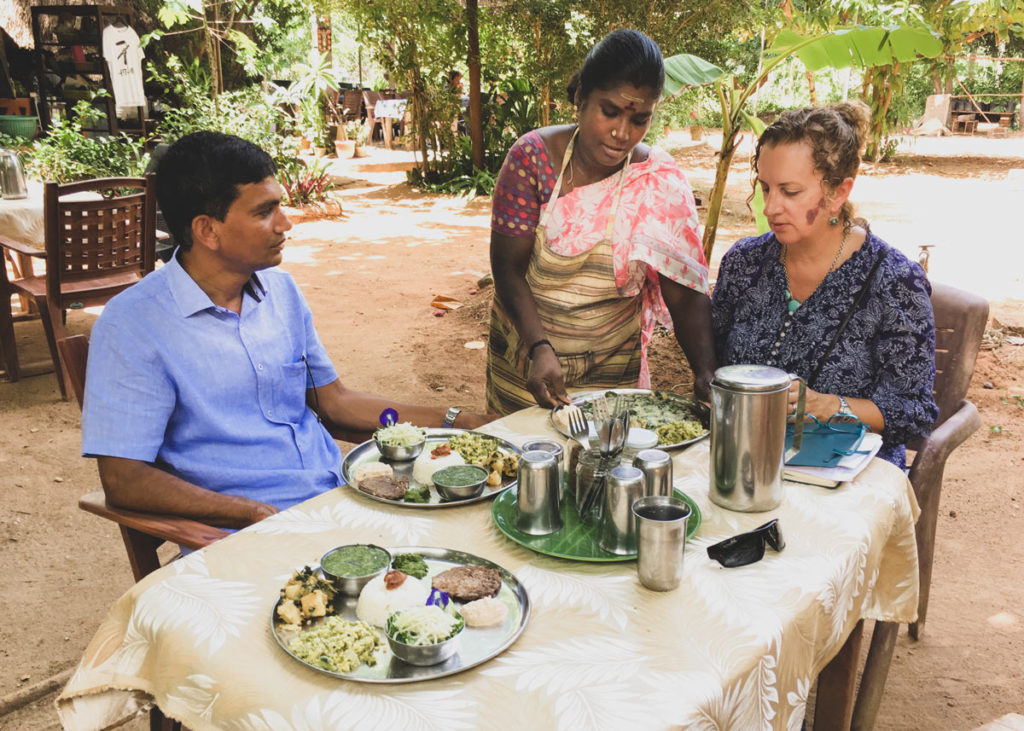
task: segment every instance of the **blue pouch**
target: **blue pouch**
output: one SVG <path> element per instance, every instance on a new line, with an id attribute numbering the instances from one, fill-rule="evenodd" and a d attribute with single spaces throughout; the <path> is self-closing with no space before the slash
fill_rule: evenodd
<path id="1" fill-rule="evenodd" d="M 836 414 L 827 421 L 821 423 L 813 416 L 809 417 L 812 421 L 804 422 L 803 439 L 800 452 L 785 462 L 788 466 L 835 467 L 842 458 L 856 452 L 868 428 L 861 421 L 833 421 L 838 417 L 845 419 L 850 417 Z M 786 450 L 792 445 L 794 426 L 789 423 L 786 432 Z"/>

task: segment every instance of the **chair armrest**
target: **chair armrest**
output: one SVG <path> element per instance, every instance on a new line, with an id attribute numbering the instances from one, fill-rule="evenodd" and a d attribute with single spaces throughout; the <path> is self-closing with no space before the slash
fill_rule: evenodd
<path id="1" fill-rule="evenodd" d="M 46 251 L 0 235 L 0 246 L 24 255 L 35 257 L 46 257 Z"/>
<path id="2" fill-rule="evenodd" d="M 146 534 L 192 549 L 200 549 L 228 535 L 228 531 L 188 519 L 164 514 L 138 512 L 116 508 L 108 505 L 102 490 L 97 490 L 83 496 L 79 502 L 79 507 L 86 511 Z"/>
<path id="3" fill-rule="evenodd" d="M 981 427 L 982 421 L 976 406 L 969 401 L 963 399 L 955 413 L 938 427 L 922 442 L 911 467 L 910 480 L 916 484 L 915 476 L 919 473 L 938 468 L 941 472 L 950 453 Z"/>

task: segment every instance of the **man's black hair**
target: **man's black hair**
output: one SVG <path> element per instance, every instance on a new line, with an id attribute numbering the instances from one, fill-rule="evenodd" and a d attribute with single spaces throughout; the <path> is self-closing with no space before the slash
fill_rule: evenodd
<path id="1" fill-rule="evenodd" d="M 185 251 L 192 247 L 192 222 L 197 215 L 208 215 L 223 221 L 232 203 L 239 197 L 239 185 L 257 183 L 276 174 L 277 168 L 271 157 L 257 145 L 232 135 L 209 131 L 200 131 L 183 136 L 169 148 L 160 160 L 157 168 L 156 191 L 159 206 L 177 244 Z"/>

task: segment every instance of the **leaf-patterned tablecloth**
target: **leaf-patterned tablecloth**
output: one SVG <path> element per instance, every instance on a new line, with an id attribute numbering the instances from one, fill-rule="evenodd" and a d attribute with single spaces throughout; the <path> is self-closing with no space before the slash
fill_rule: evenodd
<path id="1" fill-rule="evenodd" d="M 146 709 L 151 702 L 192 729 L 361 729 L 614 728 L 800 729 L 811 683 L 861 618 L 906 622 L 916 619 L 918 588 L 914 525 L 918 510 L 909 482 L 898 468 L 876 459 L 855 482 L 833 490 L 787 483 L 784 504 L 770 513 L 744 514 L 724 510 L 708 500 L 708 449 L 706 440 L 675 456 L 675 485 L 697 501 L 705 520 L 685 555 L 685 578 L 676 592 L 654 593 L 638 584 L 634 563 L 595 565 L 543 557 L 508 541 L 491 522 L 489 503 L 432 511 L 391 508 L 342 487 L 265 520 L 153 573 L 121 597 L 103 622 L 57 704 L 66 729 L 104 729 Z M 278 648 L 268 628 L 271 609 L 293 567 L 316 561 L 330 547 L 349 542 L 446 547 L 478 554 L 511 569 L 527 588 L 535 608 L 524 634 L 508 651 L 480 667 L 452 677 L 407 685 L 381 686 L 339 681 L 300 665 Z M 706 557 L 707 545 L 755 526 L 777 515 L 788 545 L 748 568 L 724 569 Z M 544 411 L 533 407 L 488 426 L 486 430 L 519 444 L 530 435 L 554 436 Z"/>

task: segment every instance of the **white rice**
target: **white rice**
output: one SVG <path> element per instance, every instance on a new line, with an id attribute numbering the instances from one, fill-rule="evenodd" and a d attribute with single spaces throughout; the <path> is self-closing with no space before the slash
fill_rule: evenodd
<path id="1" fill-rule="evenodd" d="M 464 458 L 457 452 L 453 452 L 448 456 L 433 458 L 429 450 L 425 449 L 413 464 L 413 480 L 420 485 L 432 485 L 432 476 L 434 472 L 449 466 L 466 464 Z"/>
<path id="2" fill-rule="evenodd" d="M 358 619 L 383 629 L 389 615 L 397 611 L 425 603 L 430 593 L 430 585 L 422 580 L 410 576 L 397 588 L 388 590 L 385 586 L 383 574 L 369 581 L 360 593 L 357 603 L 356 612 Z"/>
<path id="3" fill-rule="evenodd" d="M 352 476 L 352 481 L 357 488 L 362 481 L 375 477 L 389 477 L 393 476 L 393 470 L 391 466 L 381 462 L 370 462 L 359 465 Z"/>
<path id="4" fill-rule="evenodd" d="M 482 627 L 496 625 L 504 621 L 508 613 L 508 607 L 499 599 L 492 597 L 486 597 L 465 604 L 460 611 L 469 627 Z"/>

